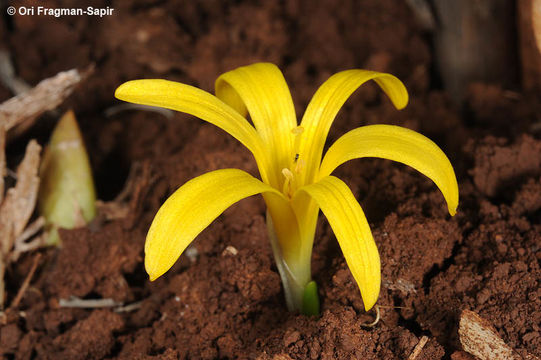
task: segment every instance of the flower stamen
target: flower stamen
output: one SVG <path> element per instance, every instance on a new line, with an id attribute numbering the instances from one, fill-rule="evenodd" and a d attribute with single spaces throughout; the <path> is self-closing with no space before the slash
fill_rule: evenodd
<path id="1" fill-rule="evenodd" d="M 292 197 L 293 193 L 293 188 L 294 190 L 296 184 L 295 177 L 291 170 L 287 168 L 282 168 L 282 173 L 285 178 L 285 180 L 283 186 L 282 192 L 290 198 Z"/>

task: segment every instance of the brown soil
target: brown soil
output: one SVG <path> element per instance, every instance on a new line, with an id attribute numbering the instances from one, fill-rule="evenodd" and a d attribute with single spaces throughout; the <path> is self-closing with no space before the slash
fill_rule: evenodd
<path id="1" fill-rule="evenodd" d="M 9 310 L 0 328 L 0 356 L 10 359 L 406 359 L 424 334 L 431 338 L 417 359 L 466 359 L 456 336 L 460 310 L 471 309 L 493 323 L 505 342 L 520 352 L 541 356 L 541 142 L 533 124 L 540 119 L 539 101 L 530 93 L 509 98 L 498 85 L 475 84 L 469 93 L 467 114 L 459 113 L 436 86 L 429 40 L 405 4 L 394 0 L 332 1 L 295 0 L 283 2 L 166 1 L 140 0 L 136 1 L 95 1 L 94 6 L 114 6 L 114 17 L 64 17 L 56 19 L 34 16 L 0 17 L 0 39 L 11 52 L 19 75 L 31 84 L 65 69 L 96 64 L 94 75 L 68 101 L 78 115 L 88 146 L 100 197 L 109 201 L 121 190 L 132 163 L 139 162 L 151 165 L 151 178 L 129 216 L 123 220 L 99 221 L 84 229 L 62 232 L 63 247 L 44 251 L 39 270 L 18 308 Z M 197 238 L 189 250 L 165 276 L 153 283 L 148 282 L 142 265 L 144 238 L 153 216 L 165 198 L 188 179 L 214 169 L 237 167 L 257 174 L 249 152 L 222 131 L 179 113 L 171 120 L 155 113 L 127 112 L 107 118 L 103 111 L 114 104 L 113 91 L 123 81 L 136 78 L 169 78 L 212 90 L 214 79 L 224 71 L 257 61 L 272 61 L 281 67 L 291 87 L 299 116 L 319 84 L 331 74 L 347 68 L 358 67 L 391 72 L 403 80 L 411 93 L 411 102 L 405 111 L 397 112 L 374 85 L 365 86 L 346 104 L 331 132 L 331 139 L 360 124 L 387 123 L 410 127 L 434 139 L 450 157 L 459 178 L 461 200 L 457 216 L 449 218 L 442 196 L 430 181 L 409 168 L 380 159 L 351 162 L 336 170 L 358 197 L 370 221 L 382 258 L 383 284 L 380 300 L 382 319 L 374 328 L 365 327 L 375 316 L 363 311 L 360 295 L 325 218 L 320 219 L 313 257 L 313 278 L 318 282 L 323 314 L 317 319 L 288 313 L 266 233 L 262 199 L 250 198 L 232 207 Z M 87 299 L 110 298 L 125 304 L 141 302 L 136 311 L 116 312 L 111 309 L 72 309 L 59 306 L 61 300 L 74 296 Z M 26 254 L 8 271 L 9 304 L 32 265 L 33 254 Z M 71 1 L 50 0 L 48 6 L 71 7 Z M 13 1 L 14 6 L 34 5 L 34 0 Z M 0 101 L 10 97 L 9 91 L 0 86 Z M 28 136 L 48 137 L 42 129 Z M 225 250 L 230 245 L 239 252 Z"/>

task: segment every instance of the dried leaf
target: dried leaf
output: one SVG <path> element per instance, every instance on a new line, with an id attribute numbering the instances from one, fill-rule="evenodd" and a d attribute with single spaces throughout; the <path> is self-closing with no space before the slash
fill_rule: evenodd
<path id="1" fill-rule="evenodd" d="M 522 359 L 519 355 L 501 339 L 496 330 L 491 323 L 481 317 L 473 311 L 464 310 L 461 315 L 458 333 L 459 331 L 460 341 L 464 350 L 482 360 L 501 360 Z"/>
<path id="2" fill-rule="evenodd" d="M 40 152 L 41 148 L 35 140 L 31 140 L 27 146 L 24 158 L 17 170 L 17 182 L 15 187 L 9 189 L 3 202 L 0 206 L 0 308 L 2 308 L 5 300 L 4 276 L 8 261 L 16 238 L 22 234 L 32 214 L 35 207 L 39 185 L 39 181 L 38 172 L 40 160 Z M 3 131 L 4 129 L 0 123 L 0 127 Z"/>
<path id="3" fill-rule="evenodd" d="M 81 74 L 76 68 L 68 71 L 58 73 L 56 76 L 41 81 L 37 86 L 30 90 L 14 97 L 0 104 L 0 119 L 1 123 L 7 131 L 17 125 L 27 121 L 32 121 L 45 112 L 54 109 L 58 106 L 72 93 L 76 86 L 87 74 Z"/>
<path id="4" fill-rule="evenodd" d="M 22 234 L 35 207 L 39 185 L 39 181 L 38 172 L 40 160 L 40 152 L 41 148 L 35 140 L 31 140 L 27 146 L 25 156 L 17 170 L 17 182 L 15 186 L 7 191 L 6 197 L 0 208 L 0 231 L 1 251 L 4 258 L 9 254 L 13 245 L 15 238 Z"/>

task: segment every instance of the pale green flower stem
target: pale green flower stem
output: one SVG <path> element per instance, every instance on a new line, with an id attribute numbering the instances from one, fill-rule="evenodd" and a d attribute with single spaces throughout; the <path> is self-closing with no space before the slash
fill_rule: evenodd
<path id="1" fill-rule="evenodd" d="M 302 313 L 306 315 L 318 315 L 319 311 L 319 300 L 317 292 L 317 287 L 311 278 L 311 259 L 312 247 L 315 231 L 315 226 L 317 219 L 317 214 L 312 226 L 309 227 L 307 233 L 300 235 L 305 239 L 289 239 L 303 245 L 296 259 L 285 259 L 282 253 L 273 221 L 267 210 L 267 225 L 269 237 L 278 271 L 280 275 L 284 290 L 286 302 L 289 311 Z"/>

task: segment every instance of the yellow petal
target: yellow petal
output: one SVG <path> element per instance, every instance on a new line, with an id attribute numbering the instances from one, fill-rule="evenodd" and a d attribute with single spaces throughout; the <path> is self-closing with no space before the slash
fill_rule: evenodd
<path id="1" fill-rule="evenodd" d="M 224 169 L 207 173 L 191 180 L 186 183 L 170 196 L 160 209 L 154 219 L 147 235 L 145 246 L 145 269 L 153 281 L 170 269 L 185 249 L 195 238 L 204 229 L 227 208 L 241 199 L 260 193 L 264 193 L 268 196 L 275 196 L 284 198 L 282 194 L 245 172 L 237 169 Z"/>
<path id="2" fill-rule="evenodd" d="M 364 304 L 367 311 L 376 303 L 379 295 L 381 278 L 380 269 L 380 261 L 377 247 L 373 239 L 369 226 L 362 209 L 346 184 L 338 178 L 332 176 L 328 176 L 315 183 L 302 187 L 295 196 L 303 196 L 303 192 L 308 194 L 317 203 L 328 220 L 336 236 L 350 270 L 359 287 Z"/>
<path id="3" fill-rule="evenodd" d="M 222 75 L 215 81 L 216 96 L 245 116 L 249 112 L 252 120 L 265 145 L 270 151 L 272 158 L 273 173 L 280 174 L 283 168 L 289 167 L 295 156 L 292 149 L 293 141 L 292 130 L 297 127 L 295 111 L 289 88 L 281 72 L 275 65 L 268 63 L 258 63 L 251 65 L 237 68 Z M 273 186 L 279 187 L 283 181 L 283 177 L 279 176 Z"/>
<path id="4" fill-rule="evenodd" d="M 437 145 L 426 137 L 416 132 L 403 127 L 388 125 L 373 125 L 357 128 L 347 133 L 338 139 L 328 150 L 323 160 L 319 176 L 324 177 L 328 175 L 341 164 L 352 159 L 366 157 L 376 157 L 388 159 L 400 162 L 414 168 L 428 177 L 438 186 L 445 198 L 451 215 L 455 215 L 458 204 L 459 195 L 456 177 L 452 166 L 447 157 Z"/>
<path id="5" fill-rule="evenodd" d="M 373 79 L 389 97 L 397 109 L 402 109 L 407 105 L 408 99 L 407 91 L 399 79 L 389 74 L 363 70 L 347 70 L 333 75 L 319 88 L 309 104 L 301 123 L 304 132 L 300 148 L 301 157 L 304 157 L 307 165 L 304 184 L 312 181 L 319 167 L 324 145 L 330 128 L 338 112 L 350 95 L 362 84 Z"/>
<path id="6" fill-rule="evenodd" d="M 245 118 L 211 94 L 199 89 L 185 84 L 159 79 L 145 79 L 129 81 L 116 88 L 115 95 L 118 99 L 133 103 L 162 107 L 190 114 L 215 125 L 222 129 L 237 139 L 253 153 L 260 169 L 262 178 L 266 180 L 269 174 L 267 172 L 269 162 L 263 149 L 263 145 L 256 131 Z"/>

